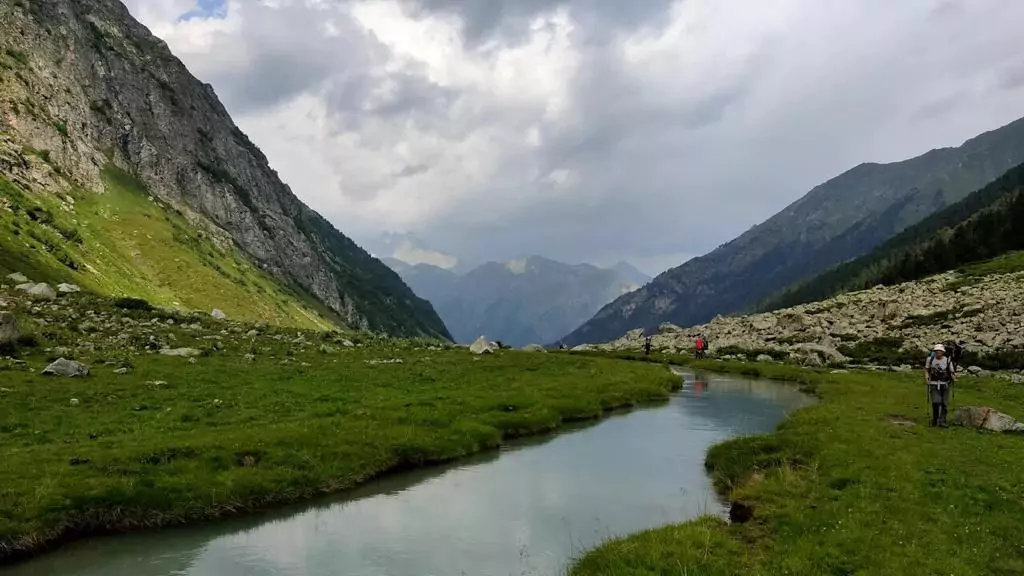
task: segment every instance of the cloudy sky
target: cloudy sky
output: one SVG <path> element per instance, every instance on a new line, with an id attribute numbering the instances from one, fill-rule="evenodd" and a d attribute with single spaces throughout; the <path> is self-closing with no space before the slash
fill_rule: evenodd
<path id="1" fill-rule="evenodd" d="M 475 260 L 504 259 L 534 253 L 571 262 L 610 263 L 624 258 L 653 273 L 712 249 L 768 217 L 821 182 L 861 162 L 900 160 L 939 146 L 950 146 L 1024 115 L 1024 45 L 1018 39 L 1024 4 L 1016 0 L 399 0 L 125 0 L 134 15 L 165 40 L 197 77 L 212 84 L 235 118 L 301 198 L 361 244 L 386 232 L 414 233 L 435 248 Z"/>

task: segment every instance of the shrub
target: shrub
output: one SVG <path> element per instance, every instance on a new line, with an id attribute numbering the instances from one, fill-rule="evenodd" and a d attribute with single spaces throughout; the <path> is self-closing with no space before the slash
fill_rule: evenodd
<path id="1" fill-rule="evenodd" d="M 122 297 L 114 301 L 114 306 L 121 309 L 128 310 L 152 311 L 154 308 L 149 302 L 143 299 L 130 297 Z"/>

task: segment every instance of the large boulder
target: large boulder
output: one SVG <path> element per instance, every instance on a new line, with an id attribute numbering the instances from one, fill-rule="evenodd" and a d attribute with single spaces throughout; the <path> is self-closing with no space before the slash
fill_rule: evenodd
<path id="1" fill-rule="evenodd" d="M 27 289 L 27 293 L 34 298 L 45 300 L 52 300 L 57 298 L 57 294 L 52 287 L 45 283 L 34 284 L 33 288 Z"/>
<path id="2" fill-rule="evenodd" d="M 29 279 L 23 274 L 17 272 L 7 275 L 5 278 L 17 284 L 29 283 Z"/>
<path id="3" fill-rule="evenodd" d="M 639 328 L 628 331 L 625 335 L 623 339 L 630 340 L 642 340 L 644 337 L 644 329 Z"/>
<path id="4" fill-rule="evenodd" d="M 20 338 L 21 334 L 19 328 L 17 319 L 12 313 L 6 312 L 0 312 L 0 344 L 7 344 L 15 342 Z"/>
<path id="5" fill-rule="evenodd" d="M 1010 416 L 987 407 L 964 406 L 956 410 L 950 419 L 951 424 L 970 428 L 1000 432 L 1024 432 L 1024 425 Z"/>
<path id="6" fill-rule="evenodd" d="M 42 374 L 49 375 L 71 377 L 83 377 L 89 374 L 89 367 L 77 361 L 68 360 L 64 358 L 59 358 L 44 369 Z"/>
<path id="7" fill-rule="evenodd" d="M 214 308 L 211 312 L 211 316 L 217 319 L 218 319 L 222 320 L 227 318 L 226 314 L 222 311 L 219 309 Z"/>
<path id="8" fill-rule="evenodd" d="M 837 350 L 833 348 L 819 344 L 813 343 L 803 343 L 791 346 L 791 350 L 796 356 L 803 357 L 816 356 L 820 359 L 822 363 L 846 363 L 849 359 Z"/>
<path id="9" fill-rule="evenodd" d="M 193 357 L 200 356 L 203 351 L 192 348 L 182 348 L 172 349 L 166 348 L 168 349 L 161 349 L 160 352 L 161 355 L 177 357 Z"/>
<path id="10" fill-rule="evenodd" d="M 479 355 L 486 354 L 493 354 L 498 348 L 496 344 L 490 341 L 483 336 L 480 336 L 474 343 L 470 345 L 469 349 L 471 353 Z"/>
<path id="11" fill-rule="evenodd" d="M 60 283 L 62 284 L 58 284 L 57 289 L 58 292 L 64 294 L 76 293 L 81 291 L 80 287 L 74 284 Z"/>

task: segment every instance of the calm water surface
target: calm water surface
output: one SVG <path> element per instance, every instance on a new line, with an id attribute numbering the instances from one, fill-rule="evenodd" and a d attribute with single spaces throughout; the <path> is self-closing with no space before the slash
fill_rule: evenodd
<path id="1" fill-rule="evenodd" d="M 572 559 L 608 538 L 709 513 L 722 513 L 702 465 L 707 447 L 736 435 L 771 431 L 787 413 L 812 401 L 790 385 L 719 375 L 687 373 L 685 386 L 668 404 L 615 416 L 591 425 L 573 427 L 556 436 L 526 441 L 449 466 L 392 476 L 337 497 L 245 519 L 201 526 L 82 541 L 26 564 L 0 571 L 5 576 L 51 575 L 84 576 L 336 576 L 490 576 L 562 574 Z"/>

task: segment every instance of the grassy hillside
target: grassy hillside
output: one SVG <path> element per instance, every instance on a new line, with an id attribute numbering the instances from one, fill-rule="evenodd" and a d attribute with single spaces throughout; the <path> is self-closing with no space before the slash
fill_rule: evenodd
<path id="1" fill-rule="evenodd" d="M 71 187 L 68 194 L 30 193 L 0 176 L 0 269 L 0 276 L 19 271 L 34 281 L 69 282 L 98 293 L 138 297 L 166 307 L 209 312 L 216 307 L 233 318 L 312 328 L 331 325 L 297 294 L 250 264 L 231 243 L 221 244 L 191 226 L 182 214 L 152 198 L 142 183 L 111 164 L 102 171 L 106 192 L 98 193 Z"/>
<path id="2" fill-rule="evenodd" d="M 1007 252 L 1024 249 L 1024 164 L 1011 170 L 995 181 L 959 202 L 934 214 L 896 236 L 867 255 L 845 263 L 769 299 L 759 307 L 763 310 L 772 310 L 823 299 L 840 292 L 862 289 L 881 284 L 894 284 L 957 268 L 969 263 L 994 258 Z M 1012 258 L 994 266 L 1000 268 L 1011 262 Z"/>

